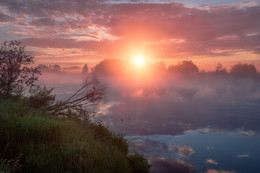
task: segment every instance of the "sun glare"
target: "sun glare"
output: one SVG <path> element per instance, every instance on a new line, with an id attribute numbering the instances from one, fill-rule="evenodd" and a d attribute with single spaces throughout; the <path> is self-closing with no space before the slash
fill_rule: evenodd
<path id="1" fill-rule="evenodd" d="M 144 65 L 144 58 L 140 56 L 138 56 L 134 59 L 134 63 L 138 66 L 140 67 Z"/>

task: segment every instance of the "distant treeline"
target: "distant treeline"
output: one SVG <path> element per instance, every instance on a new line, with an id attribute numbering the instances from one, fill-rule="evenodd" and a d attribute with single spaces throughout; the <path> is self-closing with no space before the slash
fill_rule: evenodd
<path id="1" fill-rule="evenodd" d="M 43 64 L 40 64 L 36 67 L 42 72 L 53 72 L 58 73 L 67 71 L 72 70 L 79 70 L 80 68 L 79 66 L 75 66 L 65 67 L 62 68 L 60 65 L 54 64 L 47 65 Z"/>
<path id="2" fill-rule="evenodd" d="M 184 60 L 177 63 L 178 64 L 173 64 L 166 67 L 165 63 L 161 61 L 159 62 L 153 63 L 145 62 L 145 66 L 141 67 L 144 71 L 157 72 L 167 72 L 177 74 L 185 74 L 187 75 L 192 74 L 205 73 L 212 74 L 225 75 L 229 74 L 233 75 L 252 76 L 257 75 L 257 70 L 254 64 L 240 63 L 238 63 L 234 65 L 228 70 L 220 63 L 217 64 L 214 71 L 205 72 L 204 70 L 200 71 L 197 65 L 192 62 L 192 60 Z M 132 65 L 130 60 L 110 59 L 105 59 L 99 63 L 93 68 L 89 71 L 94 74 L 111 75 L 115 75 L 120 74 L 131 71 L 139 70 L 141 69 L 133 69 L 135 68 L 139 68 Z M 84 74 L 89 72 L 87 64 L 85 64 L 82 70 Z"/>
<path id="3" fill-rule="evenodd" d="M 192 62 L 192 60 L 184 60 L 174 64 L 170 65 L 166 67 L 165 63 L 161 61 L 154 63 L 145 62 L 145 67 L 143 68 L 147 71 L 160 72 L 166 72 L 178 74 L 189 74 L 204 73 L 224 75 L 226 74 L 248 76 L 257 75 L 257 70 L 254 64 L 238 63 L 232 66 L 229 70 L 220 63 L 217 64 L 214 71 L 205 72 L 204 70 L 200 71 L 197 65 Z M 112 59 L 105 59 L 89 70 L 87 63 L 81 68 L 78 66 L 74 66 L 61 68 L 58 64 L 51 65 L 47 65 L 41 64 L 36 67 L 43 72 L 63 72 L 67 70 L 81 70 L 83 74 L 92 73 L 94 74 L 111 75 L 121 74 L 134 68 L 130 60 Z"/>

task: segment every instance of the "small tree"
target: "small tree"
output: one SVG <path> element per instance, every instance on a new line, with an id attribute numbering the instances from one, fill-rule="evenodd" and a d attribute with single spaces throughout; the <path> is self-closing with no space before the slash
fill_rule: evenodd
<path id="1" fill-rule="evenodd" d="M 86 64 L 85 63 L 82 69 L 82 74 L 84 75 L 88 74 L 89 70 L 88 69 L 88 65 Z"/>
<path id="2" fill-rule="evenodd" d="M 218 74 L 227 74 L 227 71 L 225 67 L 220 63 L 218 63 L 216 67 L 215 73 Z"/>
<path id="3" fill-rule="evenodd" d="M 21 47 L 21 42 L 17 41 L 5 41 L 5 42 L 1 44 L 0 51 L 0 96 L 4 97 L 8 97 L 12 95 L 21 95 L 24 91 L 25 93 L 26 89 L 34 87 L 37 80 L 37 75 L 41 73 L 36 69 L 38 68 L 30 67 L 29 66 L 34 63 L 34 57 L 31 56 L 25 53 L 25 49 L 22 45 Z"/>

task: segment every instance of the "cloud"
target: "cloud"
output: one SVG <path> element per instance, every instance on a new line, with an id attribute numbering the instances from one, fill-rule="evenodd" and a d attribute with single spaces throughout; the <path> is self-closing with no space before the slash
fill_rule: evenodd
<path id="1" fill-rule="evenodd" d="M 127 50 L 137 45 L 151 51 L 156 50 L 157 54 L 163 57 L 173 58 L 177 56 L 181 57 L 192 56 L 226 56 L 235 54 L 239 52 L 249 52 L 255 54 L 259 54 L 260 38 L 260 23 L 259 19 L 260 13 L 260 7 L 259 3 L 243 3 L 232 5 L 206 6 L 198 7 L 188 7 L 181 3 L 174 2 L 168 3 L 140 3 L 128 4 L 102 3 L 103 1 L 88 0 L 83 2 L 79 0 L 67 1 L 50 0 L 46 1 L 30 1 L 28 0 L 23 3 L 17 0 L 11 1 L 3 0 L 0 3 L 5 9 L 5 13 L 0 13 L 0 20 L 3 22 L 14 22 L 9 26 L 7 34 L 16 36 L 26 42 L 28 46 L 59 48 L 71 48 L 71 47 L 83 49 L 87 52 L 99 52 L 101 56 L 117 57 L 121 57 L 126 54 Z M 114 50 L 116 46 L 120 46 L 120 50 L 125 50 L 125 52 L 116 53 L 118 49 Z"/>
<path id="2" fill-rule="evenodd" d="M 43 26 L 47 27 L 45 26 L 54 27 L 56 23 L 56 21 L 51 18 L 47 17 L 40 17 L 42 18 L 34 19 L 30 22 L 31 25 L 36 26 Z"/>
<path id="3" fill-rule="evenodd" d="M 222 170 L 208 169 L 210 170 L 206 170 L 208 171 L 204 173 L 237 173 L 234 171 L 230 171 Z"/>
<path id="4" fill-rule="evenodd" d="M 26 38 L 22 40 L 27 46 L 31 46 L 43 48 L 69 48 L 69 49 L 73 48 L 82 49 L 90 51 L 94 51 L 103 50 L 99 47 L 105 46 L 103 47 L 113 46 L 108 44 L 112 43 L 114 42 L 109 40 L 95 41 L 91 40 L 83 41 L 79 41 L 76 39 L 47 39 L 41 38 L 43 39 L 35 38 Z"/>
<path id="5" fill-rule="evenodd" d="M 70 67 L 65 67 L 62 69 L 67 70 L 77 70 L 81 68 L 78 66 L 68 66 Z"/>
<path id="6" fill-rule="evenodd" d="M 151 159 L 152 167 L 152 171 L 156 173 L 167 173 L 171 172 L 186 173 L 190 173 L 194 172 L 194 166 L 184 161 L 178 160 L 170 160 L 162 158 L 153 158 Z"/>
<path id="7" fill-rule="evenodd" d="M 158 47 L 158 42 L 160 48 L 162 47 L 167 53 L 167 49 L 173 49 L 178 52 L 189 52 L 192 54 L 202 54 L 215 55 L 232 54 L 231 50 L 249 50 L 251 51 L 258 50 L 259 30 L 259 20 L 257 17 L 260 12 L 260 8 L 258 5 L 250 7 L 238 8 L 235 6 L 226 6 L 210 7 L 206 9 L 194 8 L 185 7 L 183 4 L 173 3 L 171 4 L 163 4 L 159 5 L 149 4 L 129 5 L 123 4 L 117 5 L 113 8 L 110 21 L 105 23 L 110 29 L 111 33 L 120 37 L 123 37 L 131 39 L 139 38 L 148 42 L 153 43 Z M 235 35 L 238 39 L 219 39 L 230 35 Z M 171 41 L 171 39 L 180 39 L 185 40 L 181 43 L 176 43 Z M 246 35 L 250 33 L 256 33 L 256 36 L 252 37 Z M 128 27 L 133 27 L 132 32 L 128 32 Z M 165 40 L 164 44 L 160 44 L 159 40 Z M 217 53 L 217 51 L 221 52 L 223 53 Z"/>
<path id="8" fill-rule="evenodd" d="M 176 151 L 180 157 L 185 157 L 190 156 L 196 152 L 190 147 L 186 146 L 183 146 L 179 147 L 181 146 L 177 146 L 173 145 L 175 146 L 170 146 L 170 149 L 172 149 Z"/>
<path id="9" fill-rule="evenodd" d="M 169 159 L 173 158 L 186 159 L 191 157 L 195 152 L 193 148 L 189 146 L 180 146 L 174 143 L 168 143 L 167 141 L 161 140 L 160 139 L 162 138 L 153 138 L 153 136 L 145 136 L 147 137 L 139 136 L 128 136 L 128 143 L 130 147 L 130 150 L 138 152 L 143 154 L 147 157 L 152 157 L 159 156 L 166 157 Z"/>
<path id="10" fill-rule="evenodd" d="M 218 162 L 212 159 L 206 159 L 206 162 L 210 164 L 217 165 L 218 165 Z"/>
<path id="11" fill-rule="evenodd" d="M 12 22 L 16 20 L 12 17 L 7 15 L 0 12 L 0 23 L 3 23 Z"/>
<path id="12" fill-rule="evenodd" d="M 247 154 L 240 154 L 242 155 L 237 155 L 238 158 L 247 158 L 251 156 Z"/>

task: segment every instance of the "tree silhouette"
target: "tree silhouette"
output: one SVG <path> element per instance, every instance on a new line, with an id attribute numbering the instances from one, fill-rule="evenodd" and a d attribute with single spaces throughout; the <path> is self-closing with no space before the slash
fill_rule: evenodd
<path id="1" fill-rule="evenodd" d="M 88 65 L 86 64 L 85 63 L 82 69 L 82 74 L 85 75 L 89 72 Z"/>
<path id="2" fill-rule="evenodd" d="M 12 95 L 20 95 L 24 92 L 25 92 L 27 88 L 31 88 L 35 86 L 35 82 L 37 81 L 37 75 L 41 73 L 36 68 L 32 67 L 29 66 L 34 63 L 34 57 L 31 56 L 25 53 L 25 49 L 22 45 L 21 47 L 21 42 L 17 41 L 5 41 L 5 42 L 1 44 L 0 51 L 0 95 L 3 97 L 8 97 Z"/>
<path id="3" fill-rule="evenodd" d="M 51 73 L 52 72 L 58 73 L 62 71 L 60 65 L 55 64 L 53 65 L 49 65 L 49 69 Z"/>
<path id="4" fill-rule="evenodd" d="M 97 75 L 102 75 L 111 76 L 118 75 L 124 73 L 126 68 L 127 68 L 128 64 L 122 60 L 118 59 L 105 59 L 103 60 L 93 68 L 92 69 L 92 74 Z"/>
<path id="5" fill-rule="evenodd" d="M 218 74 L 227 74 L 227 71 L 225 67 L 220 63 L 218 63 L 216 67 L 215 73 Z"/>
<path id="6" fill-rule="evenodd" d="M 256 67 L 252 64 L 248 64 L 244 63 L 244 64 L 239 63 L 231 67 L 230 73 L 234 75 L 239 75 L 243 76 L 247 75 L 245 76 L 252 75 L 256 75 L 257 73 Z"/>
<path id="7" fill-rule="evenodd" d="M 49 72 L 49 67 L 47 65 L 43 64 L 40 64 L 36 67 L 40 70 L 38 71 L 45 72 Z"/>
<path id="8" fill-rule="evenodd" d="M 180 62 L 176 65 L 171 65 L 168 67 L 168 71 L 171 72 L 177 73 L 180 74 L 195 74 L 199 72 L 199 70 L 197 66 L 190 60 L 184 60 Z"/>

